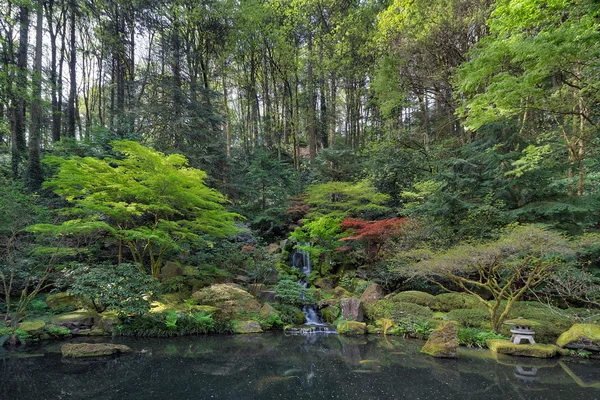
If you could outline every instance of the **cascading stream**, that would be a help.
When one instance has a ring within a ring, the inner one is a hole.
[[[336,333],[336,331],[331,329],[329,325],[323,322],[318,315],[315,305],[303,305],[302,312],[304,313],[306,321],[304,327],[296,329],[300,333]],[[297,281],[303,288],[308,289],[308,278],[307,278],[312,271],[312,267],[310,258],[310,254],[296,249],[292,256],[292,268],[301,270],[305,277]],[[304,291],[302,294],[302,298],[304,301]]]

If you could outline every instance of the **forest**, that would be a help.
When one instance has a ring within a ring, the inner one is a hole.
[[[0,0],[0,303],[2,343],[96,332],[138,336],[169,336],[213,332],[240,332],[291,328],[306,322],[307,305],[337,330],[427,337],[442,320],[458,322],[460,344],[485,346],[485,340],[508,334],[504,321],[518,316],[536,321],[539,341],[550,343],[575,323],[600,323],[600,2],[587,0]]]

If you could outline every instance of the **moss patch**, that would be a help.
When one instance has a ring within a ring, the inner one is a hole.
[[[351,321],[346,321],[338,325],[337,330],[339,334],[354,335],[365,335],[367,327],[365,323],[361,322]]]
[[[128,346],[124,345],[105,343],[80,343],[78,344],[66,344],[61,347],[62,355],[65,357],[75,358],[108,356],[121,353],[127,353],[132,351]]]
[[[550,358],[556,356],[559,349],[557,346],[549,344],[537,344],[533,345],[527,344],[514,344],[508,340],[496,339],[486,340],[487,347],[492,351],[497,353],[517,356],[521,356],[541,358]]]

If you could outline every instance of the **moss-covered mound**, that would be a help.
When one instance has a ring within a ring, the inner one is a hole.
[[[446,316],[447,319],[454,321],[461,326],[469,328],[469,327],[476,328],[486,327],[486,328],[490,326],[490,314],[488,310],[482,309],[456,309],[449,312]]]
[[[261,307],[260,303],[250,294],[237,286],[226,284],[215,284],[194,293],[193,297],[199,305],[207,305],[219,308],[222,312],[224,317],[240,320],[246,320],[258,317]]]
[[[125,345],[106,343],[79,343],[77,344],[66,344],[61,347],[62,355],[65,357],[75,358],[108,356],[121,353],[127,353],[132,351],[129,347]]]
[[[514,344],[508,340],[496,339],[492,339],[485,342],[490,350],[497,353],[517,356],[521,356],[541,358],[550,358],[556,356],[559,349],[557,346],[550,344],[537,344],[533,345],[527,344]]]
[[[384,318],[390,319],[397,323],[401,320],[409,318],[410,319],[427,319],[432,318],[433,314],[430,308],[422,306],[417,304],[387,300],[380,300],[374,304],[366,307],[366,313],[369,320],[374,321]]]
[[[561,347],[582,348],[600,351],[600,325],[590,324],[575,324],[567,331],[561,334],[557,340],[556,344]]]
[[[485,309],[485,305],[474,297],[466,294],[454,293],[443,293],[435,296],[435,303],[431,305],[431,308],[438,311],[448,312],[452,310],[459,309]]]
[[[404,302],[416,304],[427,307],[430,307],[435,304],[436,300],[435,296],[425,292],[417,291],[405,291],[396,294],[391,297],[391,300],[400,302]]]

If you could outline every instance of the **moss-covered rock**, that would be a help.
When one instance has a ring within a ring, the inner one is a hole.
[[[279,315],[279,313],[269,304],[264,304],[259,313],[260,318],[264,320],[268,320],[271,318],[280,316]]]
[[[411,303],[416,304],[423,306],[430,307],[435,304],[436,300],[435,296],[428,293],[419,291],[412,290],[398,293],[392,296],[391,300],[395,301]]]
[[[366,329],[367,325],[362,322],[351,321],[347,321],[342,323],[337,326],[337,331],[339,334],[352,335],[363,335],[366,333]]]
[[[575,324],[567,331],[561,334],[556,343],[558,346],[562,347],[600,351],[600,325],[592,324]]]
[[[388,300],[378,300],[376,303],[366,307],[366,314],[369,320],[374,321],[383,318],[388,318],[397,323],[401,320],[408,318],[413,319],[429,319],[433,316],[433,312],[427,307],[421,306],[413,303],[399,302]]]
[[[125,345],[106,343],[79,343],[77,344],[66,344],[61,347],[63,357],[76,358],[109,356],[115,354],[132,352],[131,348]]]
[[[260,325],[257,321],[251,320],[246,321],[233,321],[232,324],[233,332],[237,334],[259,333],[263,331]]]
[[[318,278],[314,280],[313,284],[315,287],[330,290],[334,288],[334,283],[333,279],[327,278]]]
[[[56,325],[64,326],[70,329],[80,329],[91,328],[96,322],[100,320],[100,317],[98,313],[91,311],[77,311],[75,312],[65,313],[54,316],[50,318],[50,322]]]
[[[69,293],[63,292],[51,294],[46,297],[46,302],[49,307],[54,310],[61,308],[69,308],[76,309],[82,307],[82,302],[80,297]]]
[[[245,320],[257,317],[261,309],[261,305],[251,294],[236,286],[228,284],[215,284],[194,293],[193,297],[199,305],[207,305],[221,309],[224,316],[232,319]]]
[[[343,298],[351,297],[352,295],[349,291],[344,288],[340,286],[339,286],[335,288],[334,287],[333,294],[334,298],[338,299]]]
[[[95,323],[94,327],[103,331],[107,333],[112,333],[115,326],[121,324],[122,321],[119,317],[117,312],[113,311],[106,311],[102,313],[101,312],[99,320]]]
[[[435,296],[435,302],[431,306],[432,309],[439,311],[448,312],[455,309],[485,309],[485,305],[474,297],[466,294],[454,293],[443,293]]]
[[[559,349],[557,346],[549,344],[537,344],[533,345],[527,344],[514,344],[508,340],[496,339],[486,340],[487,347],[492,351],[497,353],[517,356],[521,356],[541,358],[551,358],[557,355]]]
[[[360,300],[366,305],[370,305],[384,298],[384,292],[380,285],[376,284],[370,284],[361,295]]]
[[[46,323],[42,320],[34,320],[32,321],[25,321],[18,324],[18,329],[26,332],[32,336],[38,336],[42,334],[46,325]]]
[[[452,322],[447,322],[442,325],[432,332],[428,340],[421,350],[421,352],[439,358],[458,358],[457,351],[458,342],[457,335],[457,326]]]

